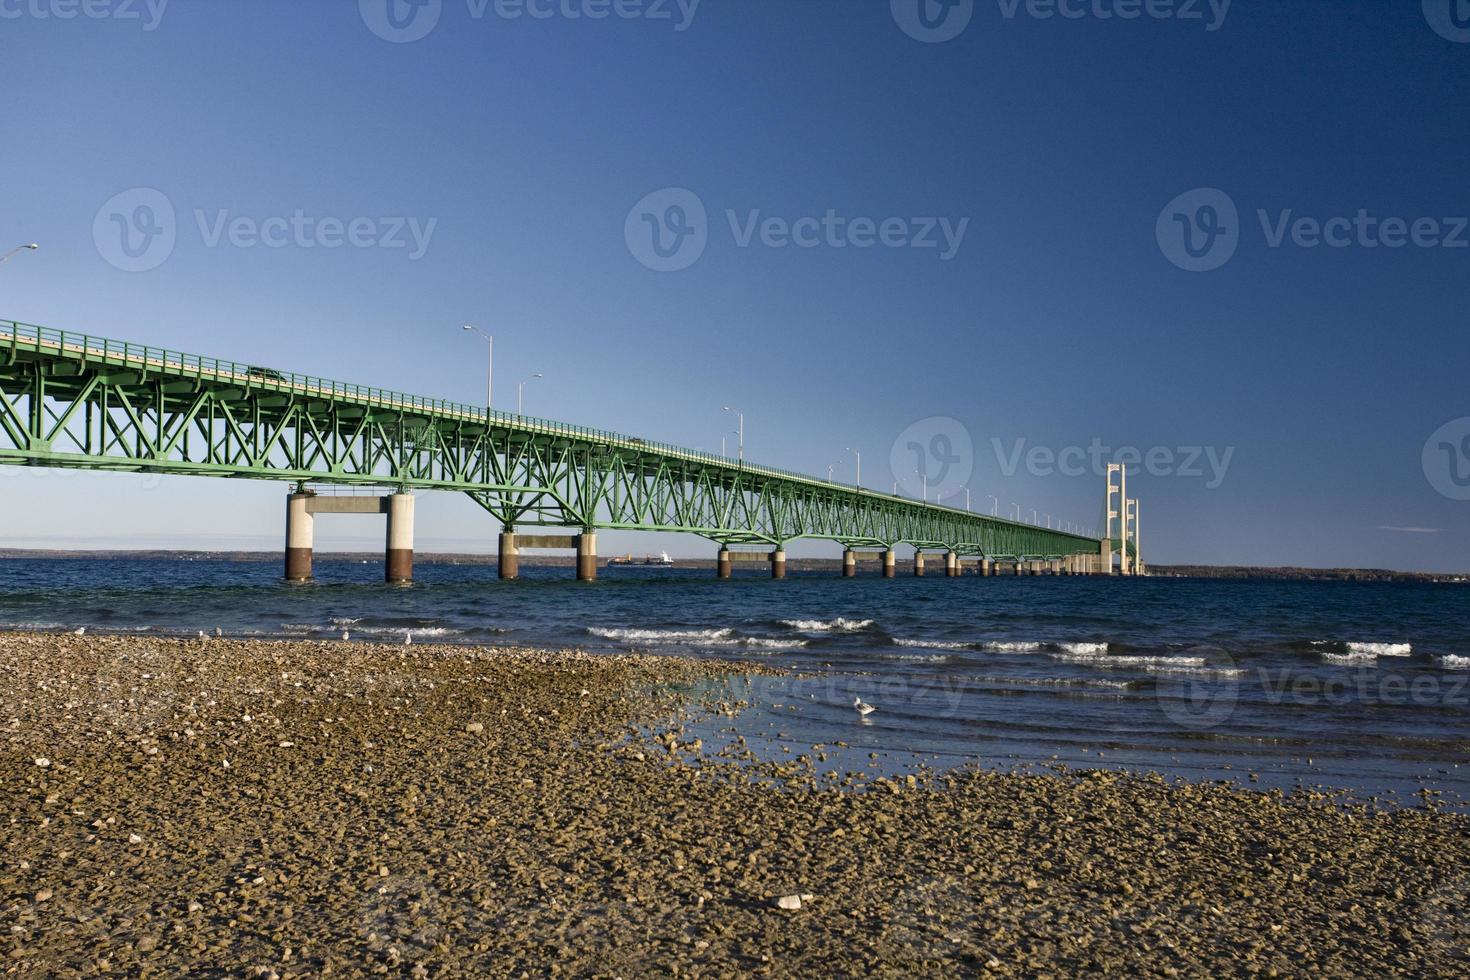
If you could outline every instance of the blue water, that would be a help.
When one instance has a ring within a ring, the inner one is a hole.
[[[736,718],[708,722],[711,739],[739,733],[770,754],[846,743],[832,767],[858,768],[920,758],[932,766],[972,761],[1001,766],[1055,762],[1155,770],[1193,779],[1225,779],[1286,788],[1317,785],[1412,802],[1412,793],[1428,787],[1454,803],[1470,795],[1470,589],[1461,586],[1090,578],[840,578],[830,573],[797,573],[780,583],[753,569],[721,583],[710,570],[608,568],[596,584],[575,583],[568,568],[525,568],[521,582],[500,583],[492,566],[419,563],[412,587],[385,587],[379,561],[318,561],[314,585],[285,585],[276,562],[143,559],[0,559],[0,629],[69,629],[188,636],[220,629],[228,636],[336,640],[345,629],[355,639],[486,644],[630,650],[760,661],[797,670],[798,676],[736,683],[750,707]],[[878,707],[864,722],[851,707],[856,696]]]

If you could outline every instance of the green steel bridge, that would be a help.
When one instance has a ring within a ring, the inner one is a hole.
[[[728,574],[728,560],[755,556],[783,565],[786,543],[819,538],[843,544],[848,566],[862,550],[884,552],[887,575],[898,544],[945,554],[947,573],[956,575],[961,558],[1053,571],[1103,571],[1117,543],[845,485],[616,433],[81,334],[0,320],[0,464],[290,481],[298,486],[291,499],[316,497],[305,485],[388,489],[396,497],[418,490],[448,490],[466,494],[503,525],[502,554],[514,576],[517,547],[572,547],[595,561],[596,530],[688,531],[721,544],[721,574]],[[329,504],[328,495],[305,506],[306,513],[363,512],[370,508]],[[572,535],[527,535],[524,530],[574,529]],[[412,509],[399,520],[411,548]]]

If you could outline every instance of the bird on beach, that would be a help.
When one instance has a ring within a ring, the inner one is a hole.
[[[198,633],[198,638],[202,640],[207,640],[207,634],[201,629]]]
[[[214,634],[217,637],[222,637],[223,635],[222,630],[218,625],[215,629]]]
[[[351,634],[347,631],[343,631],[341,635],[341,641],[348,641]]]
[[[858,712],[861,717],[865,719],[870,714],[876,710],[874,706],[865,702],[859,697],[855,697],[853,704],[854,709]]]
[[[412,644],[412,634],[411,630],[405,630],[404,645],[407,646]]]
[[[80,627],[73,631],[73,635],[78,636],[84,636],[86,632],[86,627]]]

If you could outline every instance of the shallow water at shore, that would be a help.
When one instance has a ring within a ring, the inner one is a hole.
[[[595,586],[571,582],[569,569],[526,567],[521,583],[499,583],[492,566],[420,562],[413,587],[385,588],[377,561],[319,561],[313,586],[285,586],[275,563],[141,559],[7,560],[0,565],[0,629],[89,630],[183,636],[220,629],[227,636],[296,639],[350,636],[387,642],[503,643],[751,660],[794,670],[797,677],[756,679],[743,714],[704,723],[712,743],[738,734],[773,759],[811,744],[847,743],[855,760],[924,758],[938,767],[972,760],[994,765],[1053,761],[1147,769],[1199,779],[1230,779],[1261,787],[1317,784],[1410,802],[1425,787],[1454,802],[1470,796],[1470,591],[1452,586],[1051,578],[855,578],[797,573],[779,584],[754,571],[720,583],[707,570],[605,569]],[[864,724],[851,707],[855,696],[878,706]]]

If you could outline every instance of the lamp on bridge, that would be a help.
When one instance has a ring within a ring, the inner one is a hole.
[[[487,396],[486,401],[487,413],[493,410],[493,336],[480,330],[473,325],[465,324],[462,330],[478,334],[486,340],[489,350],[487,370]]]
[[[545,376],[541,373],[537,373],[528,378],[518,383],[517,390],[517,415],[523,415],[522,404],[523,406],[523,391],[525,384],[534,379],[539,379]]]
[[[732,412],[738,417],[739,455],[739,460],[743,464],[744,456],[744,440],[743,436],[744,426],[744,418],[743,413],[729,406],[725,406],[723,411]]]

